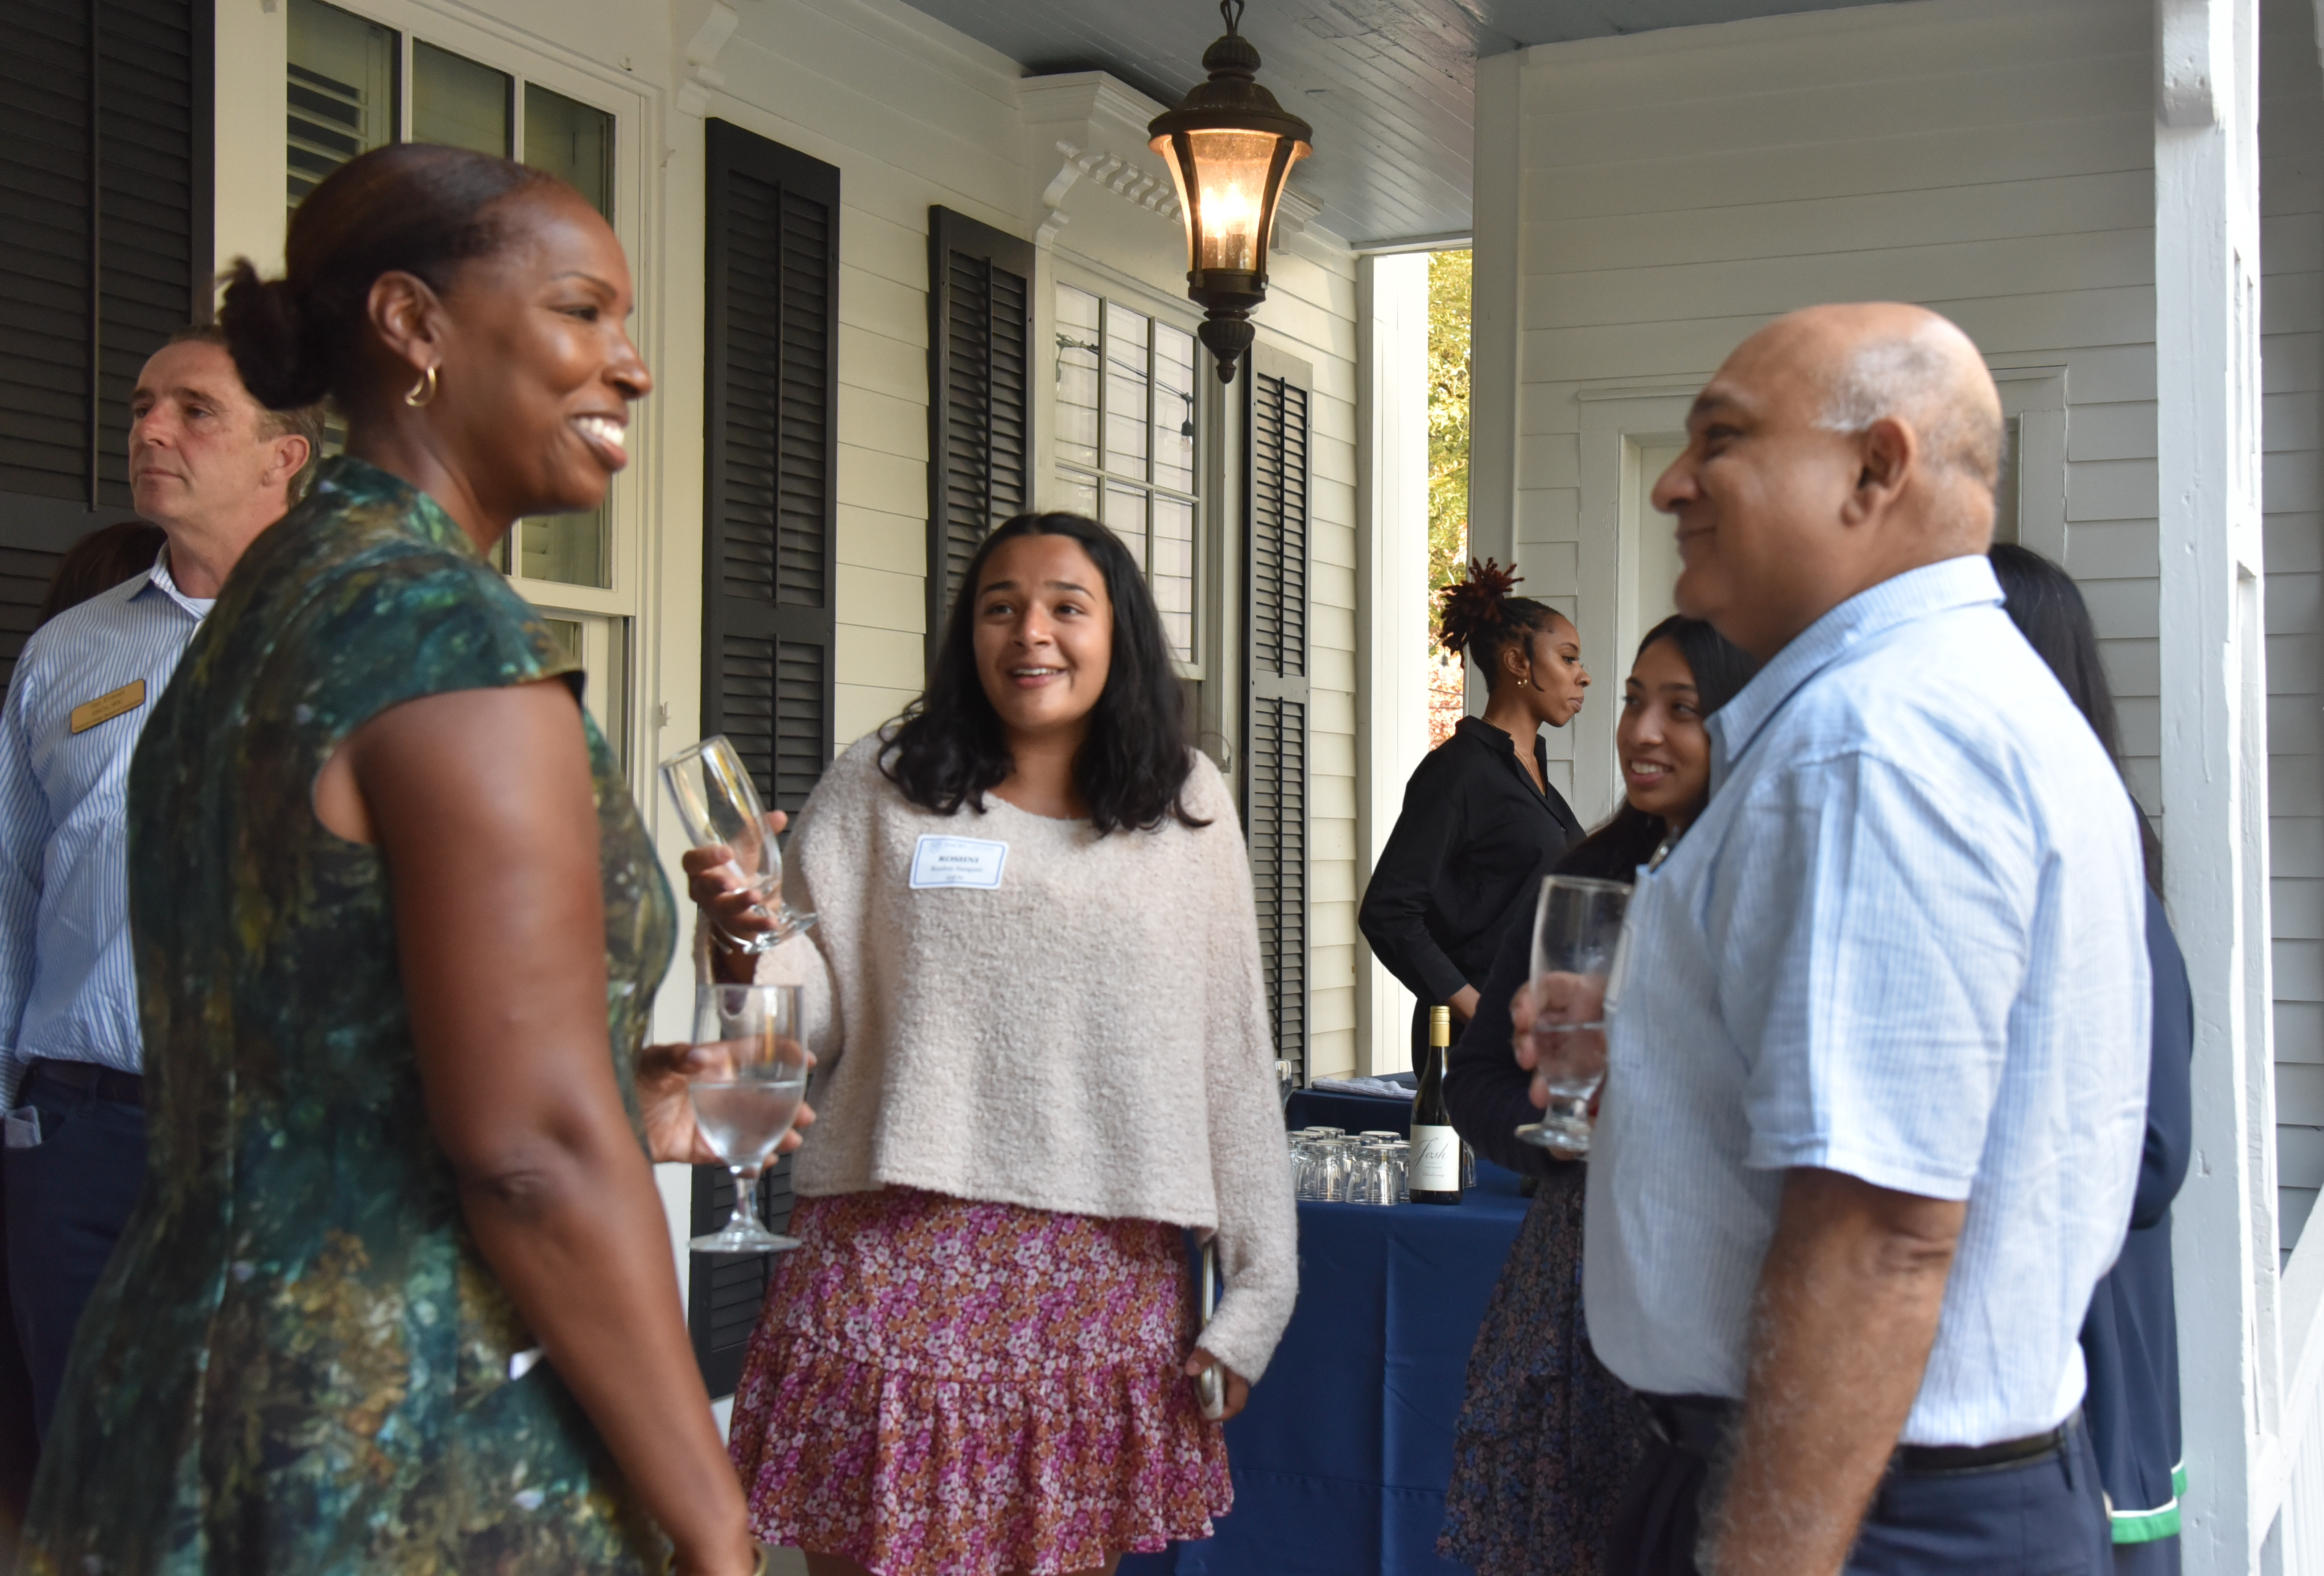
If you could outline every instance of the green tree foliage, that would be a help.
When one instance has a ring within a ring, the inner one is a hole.
[[[1471,366],[1471,253],[1460,251],[1434,253],[1429,259],[1428,400],[1429,466],[1429,738],[1432,750],[1449,737],[1465,710],[1463,662],[1434,649],[1434,595],[1461,573],[1468,555]]]
[[[1434,596],[1462,572],[1468,553],[1471,360],[1471,254],[1469,251],[1436,252],[1429,259],[1428,400],[1429,468],[1429,588],[1433,620]]]

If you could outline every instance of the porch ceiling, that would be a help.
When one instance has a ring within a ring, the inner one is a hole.
[[[1314,124],[1318,152],[1294,179],[1322,207],[1319,224],[1356,243],[1469,231],[1472,223],[1472,119],[1476,58],[1537,44],[1865,4],[1872,0],[1253,0],[1241,28],[1263,53],[1262,80],[1287,107]],[[1216,5],[1203,0],[908,0],[917,8],[1038,73],[1103,69],[1167,104],[1203,77],[1199,57],[1221,29]]]

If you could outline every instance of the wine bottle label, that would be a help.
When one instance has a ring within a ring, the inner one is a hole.
[[[1416,1192],[1452,1193],[1460,1191],[1462,1183],[1461,1141],[1456,1131],[1449,1126],[1414,1125],[1411,1129],[1408,1166],[1408,1187]]]

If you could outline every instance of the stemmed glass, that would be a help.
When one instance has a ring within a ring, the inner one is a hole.
[[[733,1176],[734,1198],[732,1217],[721,1230],[690,1240],[688,1248],[696,1252],[750,1253],[784,1250],[800,1246],[798,1240],[769,1231],[758,1220],[753,1199],[755,1179],[796,1118],[807,1088],[809,1063],[801,1031],[801,991],[797,985],[707,983],[698,986],[694,1045],[710,1054],[687,1089],[697,1129]]]
[[[812,926],[816,917],[790,908],[781,899],[782,868],[780,850],[767,825],[754,783],[728,737],[718,734],[689,747],[660,763],[660,772],[692,847],[702,849],[722,847],[729,851],[730,863],[759,901],[756,911],[775,920],[773,929],[748,937],[721,932],[745,953],[761,953]]]
[[[1536,1073],[1548,1090],[1549,1101],[1542,1119],[1515,1129],[1523,1141],[1567,1156],[1587,1155],[1591,1142],[1590,1104],[1606,1072],[1606,1015],[1609,979],[1616,966],[1630,886],[1621,882],[1554,874],[1544,880],[1535,926],[1530,991],[1536,1017],[1529,1036],[1536,1055]]]

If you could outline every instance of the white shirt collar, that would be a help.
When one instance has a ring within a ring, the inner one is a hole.
[[[206,617],[215,604],[216,598],[195,598],[188,596],[179,588],[169,568],[170,548],[165,541],[147,577],[149,586],[158,589],[198,621]]]
[[[1869,587],[1828,611],[1776,653],[1738,695],[1705,722],[1713,742],[1713,790],[1790,697],[1819,672],[1862,641],[1926,615],[1962,605],[2000,605],[2004,597],[1988,559],[1982,553],[1949,558],[1910,570]]]

